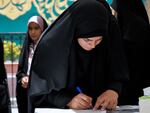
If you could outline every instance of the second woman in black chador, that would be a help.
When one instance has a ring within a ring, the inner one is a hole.
[[[129,77],[130,79],[128,83],[123,86],[122,94],[121,94],[119,103],[123,105],[138,105],[138,98],[143,95],[143,88],[148,87],[150,86],[150,70],[149,72],[150,57],[149,53],[150,47],[150,43],[149,45],[150,39],[150,25],[149,23],[150,21],[148,17],[148,12],[145,8],[143,3],[141,2],[144,0],[114,0],[112,6],[116,11],[117,13],[117,17],[119,25],[121,30],[121,34],[123,41],[123,45],[127,59],[127,61],[129,69]]]

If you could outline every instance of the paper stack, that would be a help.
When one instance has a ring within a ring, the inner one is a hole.
[[[140,113],[150,113],[150,87],[146,88],[143,89],[144,93],[144,96],[140,97],[139,100],[139,109]]]

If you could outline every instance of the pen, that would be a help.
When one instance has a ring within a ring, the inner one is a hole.
[[[80,87],[78,85],[76,88],[79,93],[82,93],[82,91]]]

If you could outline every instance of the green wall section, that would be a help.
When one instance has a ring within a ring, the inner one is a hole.
[[[33,15],[40,15],[37,10],[35,6],[32,4],[32,8],[27,12],[23,15],[14,20],[12,20],[5,16],[0,14],[0,33],[4,33],[15,32],[26,32],[27,28],[27,22],[29,18]],[[70,5],[72,3],[71,0],[68,0],[67,4]],[[107,0],[110,5],[112,1],[113,0]],[[53,12],[54,12],[56,16],[58,16],[57,11],[56,13],[54,9]],[[62,7],[60,7],[64,9],[61,10],[63,10],[65,9]]]
[[[32,10],[30,10],[25,14],[14,20],[12,20],[6,17],[7,16],[0,15],[0,33],[5,32],[25,32],[27,29],[27,22],[31,15],[39,15],[35,7],[34,6],[33,4],[31,9]]]

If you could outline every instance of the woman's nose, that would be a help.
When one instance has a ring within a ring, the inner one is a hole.
[[[35,30],[32,30],[31,33],[34,34],[35,32]]]
[[[92,47],[90,48],[95,48],[96,46],[96,42],[92,41],[94,42],[91,42],[90,46]]]

